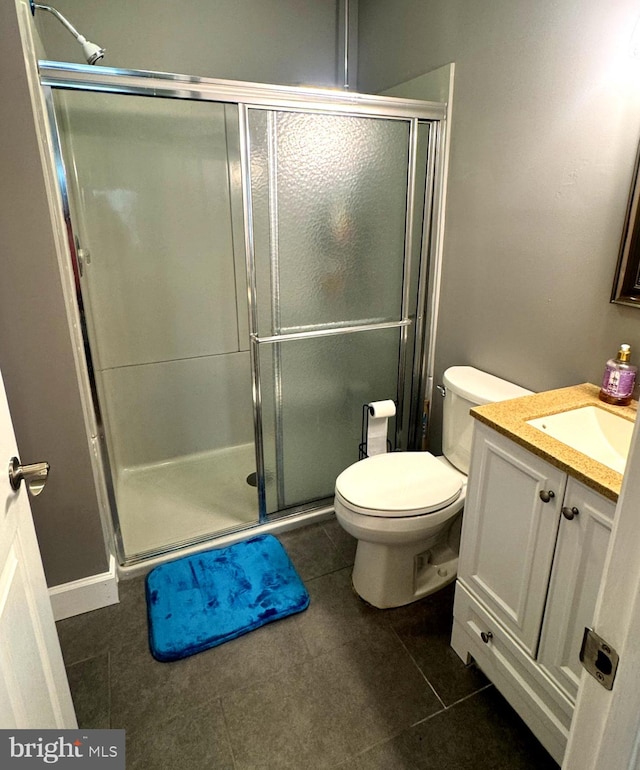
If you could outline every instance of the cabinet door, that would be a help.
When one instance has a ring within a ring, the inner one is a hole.
[[[579,655],[584,629],[592,624],[616,505],[573,479],[569,479],[563,507],[572,519],[562,517],[559,532],[538,658],[540,664],[568,696],[575,702],[582,670]]]
[[[471,466],[464,517],[459,569],[459,579],[503,624],[534,658],[538,642],[566,479],[566,475],[553,466],[480,423],[475,424]]]

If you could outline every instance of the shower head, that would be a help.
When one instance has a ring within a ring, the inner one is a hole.
[[[84,37],[80,36],[78,39],[82,46],[85,58],[88,64],[94,65],[104,57],[105,50],[96,44],[86,40]]]
[[[76,39],[82,46],[85,58],[88,64],[93,65],[104,57],[105,50],[96,44],[89,41],[75,29],[75,27],[56,9],[47,5],[38,4],[30,0],[32,14],[35,15],[35,9],[43,10],[48,12],[55,16],[63,25]]]

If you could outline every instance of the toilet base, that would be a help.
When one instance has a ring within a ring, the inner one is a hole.
[[[458,560],[458,552],[446,541],[434,542],[435,537],[416,543],[393,546],[359,540],[357,548],[352,578],[353,586],[358,595],[368,603],[379,609],[404,606],[439,590],[456,579]]]

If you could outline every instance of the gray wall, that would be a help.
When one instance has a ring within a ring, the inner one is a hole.
[[[640,130],[640,60],[630,57],[631,38],[640,7],[629,0],[606,3],[596,0],[492,0],[422,0],[359,0],[359,90],[377,92],[453,61],[456,65],[441,307],[436,356],[436,383],[450,364],[470,364],[538,391],[585,381],[599,383],[604,363],[623,341],[631,343],[635,362],[640,364],[640,310],[612,305],[609,301]],[[437,438],[440,418],[436,412],[433,427]]]
[[[182,73],[210,77],[282,84],[335,85],[336,79],[338,34],[337,29],[338,13],[336,0],[173,0],[57,0],[53,4],[87,38],[107,49],[107,55],[102,63],[106,66]],[[82,62],[82,51],[70,34],[49,14],[37,12],[37,22],[48,57],[61,60]]]
[[[51,464],[50,477],[42,494],[30,502],[49,586],[107,571],[108,563],[99,514],[64,302],[53,232],[13,3],[0,3],[0,88],[4,101],[0,147],[0,247],[2,274],[0,281],[0,361],[22,462],[47,461]],[[4,470],[10,458],[0,458]]]

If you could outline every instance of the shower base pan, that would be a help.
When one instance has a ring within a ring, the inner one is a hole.
[[[258,523],[258,501],[256,488],[247,484],[247,476],[255,470],[255,452],[253,443],[189,456],[166,462],[125,470],[119,474],[116,490],[119,517],[126,558],[161,550],[186,541]]]

